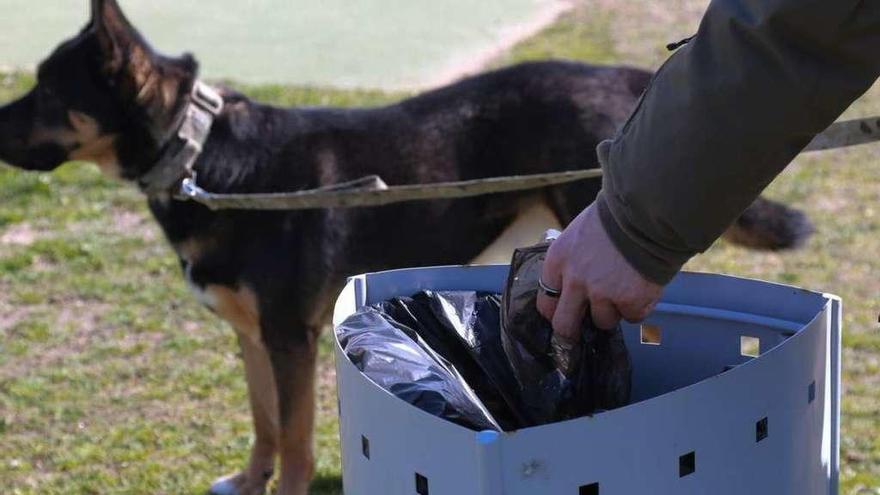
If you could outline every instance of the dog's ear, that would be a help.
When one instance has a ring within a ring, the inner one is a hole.
[[[104,69],[111,74],[116,74],[125,69],[126,63],[135,63],[146,64],[149,57],[144,57],[151,51],[139,34],[129,22],[115,0],[91,0],[92,19],[91,24],[103,54]],[[137,60],[127,61],[127,55],[135,50],[143,54],[136,55]],[[147,68],[143,66],[142,71]]]
[[[91,0],[92,16],[91,27],[100,47],[102,70],[112,86],[121,98],[143,110],[154,119],[154,123],[161,126],[163,117],[167,118],[176,106],[181,97],[191,86],[197,71],[197,64],[189,54],[179,58],[169,58],[156,53],[149,44],[128,20],[116,0]]]

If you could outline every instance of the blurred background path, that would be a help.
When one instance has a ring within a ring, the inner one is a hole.
[[[250,83],[278,83],[390,89],[409,89],[437,85],[473,71],[509,46],[541,29],[569,7],[565,0],[327,0],[220,0],[198,1],[157,0],[119,0],[130,18],[158,48],[172,55],[189,50],[198,56],[207,77]],[[88,0],[0,0],[0,68],[32,68],[57,43],[78,31],[88,21]]]

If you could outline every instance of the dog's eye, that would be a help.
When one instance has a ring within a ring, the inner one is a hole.
[[[60,95],[55,90],[50,87],[40,86],[37,91],[37,104],[46,111],[52,110],[53,111],[60,111],[66,108],[66,106]]]
[[[57,99],[57,95],[55,91],[51,87],[45,86],[40,86],[38,89],[38,93],[39,97],[45,101],[53,101]]]

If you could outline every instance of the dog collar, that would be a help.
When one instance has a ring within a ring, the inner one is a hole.
[[[180,123],[176,127],[176,131],[171,139],[165,146],[157,163],[137,181],[142,191],[148,195],[153,195],[170,191],[182,178],[193,175],[193,166],[201,153],[215,119],[222,112],[224,105],[223,99],[218,92],[206,84],[198,80],[194,83],[189,100],[179,118]]]

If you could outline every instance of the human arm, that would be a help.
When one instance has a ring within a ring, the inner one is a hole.
[[[576,219],[560,238],[560,247],[549,251],[544,272],[544,283],[563,289],[559,301],[539,297],[539,307],[560,334],[575,335],[588,306],[598,325],[614,324],[614,316],[640,320],[660,295],[656,289],[665,285],[694,254],[705,251],[814,136],[832,122],[876,80],[880,63],[880,2],[852,0],[714,0],[708,9],[696,37],[672,56],[655,77],[636,111],[613,140],[599,147],[605,173],[603,190],[590,212]],[[616,293],[609,282],[602,282],[594,275],[624,259],[632,273],[620,270],[620,281],[633,289]],[[603,235],[614,248],[586,263],[573,259],[603,243]]]

